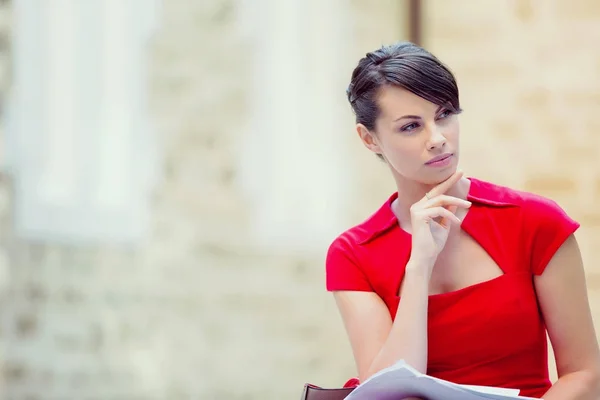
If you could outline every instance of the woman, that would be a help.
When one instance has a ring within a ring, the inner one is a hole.
[[[583,266],[577,242],[573,235],[579,226],[554,202],[536,195],[465,177],[457,168],[459,157],[459,92],[453,74],[429,52],[411,43],[400,43],[368,53],[355,68],[347,94],[356,117],[358,134],[365,146],[388,164],[398,190],[367,220],[341,234],[330,246],[327,257],[327,289],[333,293],[348,335],[361,381],[402,359],[420,371],[456,383],[515,388],[524,396],[542,397],[546,400],[600,399],[600,355],[587,297]],[[548,373],[546,331],[554,348],[559,380],[552,386]]]

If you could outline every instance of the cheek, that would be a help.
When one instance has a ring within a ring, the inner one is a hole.
[[[449,139],[454,140],[458,140],[459,136],[459,124],[457,119],[453,117],[453,120],[447,125],[445,130],[446,132],[445,136]]]
[[[387,144],[385,151],[389,162],[395,169],[400,170],[412,169],[416,163],[420,164],[422,160],[424,146],[416,140],[399,140]]]
[[[451,131],[446,134],[445,135],[447,141],[453,144],[456,144],[458,141],[458,132],[456,131]]]
[[[398,170],[403,170],[412,169],[415,163],[421,163],[423,156],[423,150],[425,146],[421,135],[402,135],[402,134],[386,132],[387,133],[380,136],[380,146],[391,166]]]

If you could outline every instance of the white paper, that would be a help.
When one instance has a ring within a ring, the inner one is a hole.
[[[399,400],[409,397],[418,397],[432,400],[540,400],[527,397],[519,396],[519,390],[484,386],[460,385],[419,373],[402,360],[392,366],[382,370],[372,376],[360,385],[344,399],[349,400]]]
[[[497,394],[502,395],[507,395],[518,396],[520,392],[519,389],[502,388],[485,386],[471,385],[459,385],[462,387],[469,390],[474,390],[481,393]]]

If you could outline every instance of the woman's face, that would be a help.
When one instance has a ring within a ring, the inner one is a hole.
[[[458,162],[459,140],[459,117],[448,108],[434,104],[402,88],[394,86],[384,86],[379,90],[378,103],[380,114],[376,122],[375,132],[371,132],[359,123],[357,129],[365,146],[375,153],[380,154],[385,158],[396,178],[402,178],[429,185],[438,183],[446,179],[456,171]]]

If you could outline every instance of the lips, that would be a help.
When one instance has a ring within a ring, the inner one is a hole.
[[[445,160],[453,155],[452,153],[446,153],[435,157],[431,159],[427,162],[425,163],[428,165]]]

